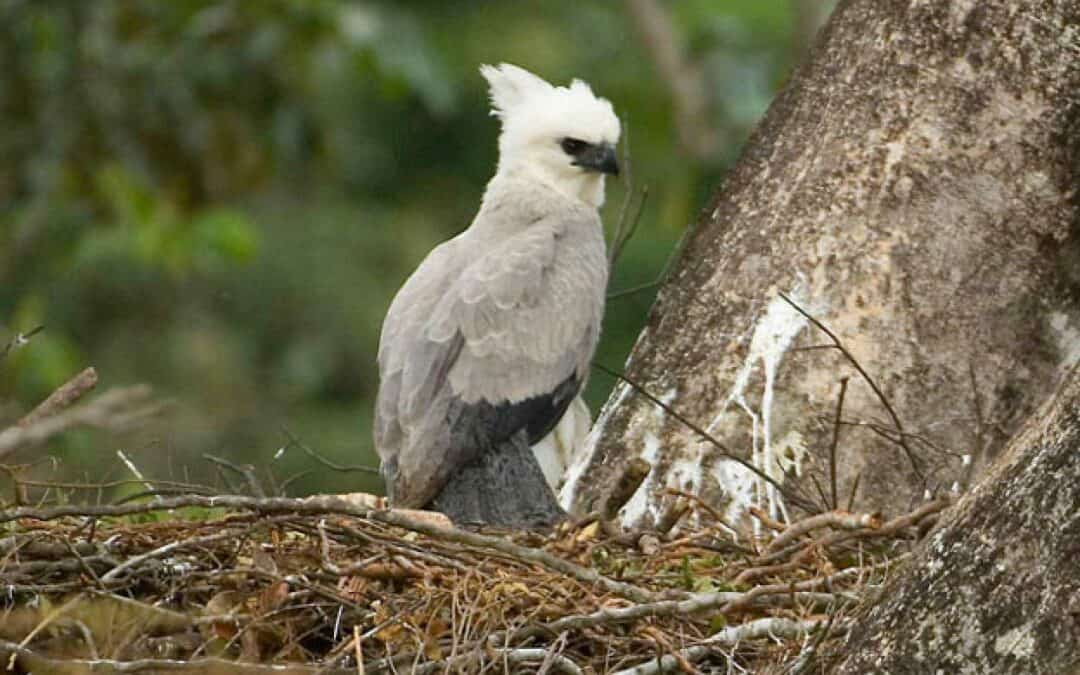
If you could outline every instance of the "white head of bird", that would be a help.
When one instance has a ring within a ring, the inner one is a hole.
[[[587,83],[576,79],[568,86],[554,86],[520,67],[504,63],[497,66],[484,65],[479,69],[491,87],[492,114],[501,120],[502,129],[499,141],[499,159],[497,175],[515,175],[541,181],[568,196],[599,207],[604,201],[604,175],[619,173],[615,150],[620,134],[620,123],[609,101],[594,94]]]

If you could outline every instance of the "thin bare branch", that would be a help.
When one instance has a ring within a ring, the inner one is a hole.
[[[837,470],[836,452],[838,447],[840,431],[840,422],[849,379],[848,377],[842,377],[841,381],[833,427],[833,433],[829,451],[829,467],[831,506],[834,510],[838,508]]]
[[[904,451],[918,479],[925,485],[926,479],[920,468],[918,459],[908,444],[906,433],[898,415],[888,399],[873,379],[854,356],[843,344],[836,334],[832,331],[819,320],[806,311],[783,292],[777,294],[816,327],[827,335],[836,347],[856,370],[873,391],[890,416],[898,434],[897,442]]]
[[[340,472],[361,472],[375,475],[379,475],[379,468],[365,465],[344,465],[336,463],[326,458],[305,444],[296,436],[287,429],[283,427],[281,430],[286,437],[288,442],[278,453],[275,458],[279,457],[281,453],[288,448],[294,446],[300,449],[306,454],[320,464],[332,470]],[[294,481],[296,477],[292,477],[288,482]],[[281,489],[284,490],[286,484],[283,484]]]
[[[44,325],[39,325],[24,333],[16,333],[4,346],[0,351],[0,361],[2,361],[13,351],[28,344],[31,338],[44,330]]]
[[[266,497],[266,495],[255,474],[255,468],[251,465],[239,465],[220,457],[205,453],[201,456],[206,460],[236,473],[243,477],[248,486],[253,496],[260,498]]]

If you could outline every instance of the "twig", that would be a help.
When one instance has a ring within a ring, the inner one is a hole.
[[[153,484],[147,481],[142,473],[133,462],[127,456],[123,451],[118,449],[115,453],[119,459],[127,468],[136,479],[141,482],[148,492],[154,492],[154,500],[161,500],[160,495],[157,495]]]
[[[625,248],[636,232],[649,194],[647,186],[642,188],[639,199],[629,226],[624,228],[621,222],[616,231],[609,254],[610,264],[613,268]]]
[[[222,458],[205,453],[201,456],[206,460],[235,472],[244,478],[253,495],[258,498],[262,498],[266,496],[255,474],[254,466],[250,465],[239,465]]]
[[[26,427],[69,407],[80,398],[95,387],[98,381],[96,370],[92,367],[88,367],[59,387],[55,390],[35,408],[21,418],[16,424],[20,427]]]
[[[781,522],[774,519],[763,509],[755,505],[748,508],[748,513],[755,518],[768,529],[778,532],[782,532],[787,527]]]
[[[667,257],[664,267],[655,279],[651,282],[609,293],[605,296],[608,301],[616,299],[650,289],[661,287],[670,275],[676,261],[680,258],[697,226],[696,221],[684,230],[675,246]],[[691,297],[696,301],[696,297]]]
[[[641,292],[659,287],[663,282],[663,278],[658,278],[653,281],[622,289],[608,293],[606,297],[607,301],[618,299]]]
[[[846,510],[852,511],[861,479],[862,472],[858,472],[854,478],[849,497]]]
[[[413,665],[409,672],[415,675],[450,672],[469,672],[476,669],[467,667],[481,659],[481,654],[471,652],[443,660],[426,663],[421,666]],[[497,658],[503,666],[502,672],[514,672],[506,666],[543,661],[547,656],[547,650],[536,648],[519,648],[515,649],[498,646],[489,646],[493,659]],[[558,655],[551,657],[553,666],[560,671],[572,675],[582,675],[583,671],[570,659],[564,656]],[[393,670],[393,664],[398,660],[399,655],[376,663],[371,666],[373,671]]]
[[[783,292],[778,292],[779,297],[783,299],[793,308],[829,337],[835,346],[856,370],[873,391],[890,416],[898,434],[897,442],[904,451],[919,481],[925,485],[926,479],[919,467],[918,459],[907,442],[907,436],[899,417],[886,396],[873,379],[834,333],[820,321],[806,311]]]
[[[620,206],[619,215],[611,239],[611,244],[608,249],[608,263],[609,271],[613,269],[621,252],[625,232],[631,225],[628,220],[630,207],[634,194],[633,167],[632,161],[630,129],[628,120],[624,118],[621,125],[624,130],[622,141],[622,161],[621,174],[624,191],[623,199]],[[636,229],[636,222],[631,226]]]
[[[849,379],[847,376],[841,378],[840,383],[840,391],[838,397],[833,429],[833,434],[829,450],[829,472],[831,493],[831,506],[834,510],[838,508],[837,473],[836,451],[838,446],[840,430],[840,421]]]
[[[14,645],[17,649],[21,649],[31,642],[35,636],[60,616],[69,610],[82,599],[83,593],[78,593],[67,600],[64,604],[49,611],[46,615],[23,639],[18,645]],[[8,660],[6,667],[8,671],[14,670],[16,654],[13,650]],[[11,644],[0,641],[0,648],[5,644]]]
[[[20,484],[30,487],[39,487],[70,490],[104,490],[136,484],[145,486],[146,482],[163,488],[169,488],[178,490],[199,491],[206,493],[213,490],[211,487],[199,484],[160,479],[139,478],[134,479],[121,479],[99,483],[58,481],[32,480],[28,479],[20,480]]]
[[[907,514],[895,518],[886,522],[876,529],[863,529],[852,531],[833,532],[819,540],[808,543],[805,547],[800,543],[761,556],[756,562],[762,564],[766,564],[787,558],[796,550],[803,549],[803,553],[807,553],[815,548],[823,549],[853,539],[857,539],[892,536],[910,527],[918,525],[922,520],[947,508],[952,503],[948,497],[940,497]]]
[[[721,526],[730,528],[723,515],[716,506],[710,504],[698,495],[674,488],[666,488],[663,493],[692,502],[698,505],[701,509],[705,510],[714,521]],[[723,508],[730,503],[731,497],[726,492],[723,496],[723,503],[719,506]]]
[[[379,475],[379,468],[363,465],[344,465],[336,463],[324,457],[308,446],[286,428],[282,428],[282,432],[289,441],[275,456],[275,460],[289,447],[293,446],[297,447],[310,457],[320,464],[332,470],[340,472],[361,472],[375,475]],[[293,476],[287,483],[297,479]],[[286,485],[283,483],[282,491]]]
[[[356,671],[357,675],[365,675],[364,659],[362,649],[362,641],[360,631],[360,627],[358,624],[354,624],[353,629],[353,642],[356,665]]]
[[[226,539],[233,539],[238,537],[237,532],[230,530],[226,530],[212,534],[168,543],[145,553],[133,556],[100,577],[101,582],[107,584],[118,578],[120,574],[148,560],[164,556],[178,549],[201,546],[209,543]]]
[[[768,545],[768,551],[778,550],[801,536],[821,527],[832,527],[849,530],[862,529],[879,529],[882,525],[881,513],[867,514],[854,514],[843,511],[832,511],[805,518],[794,523],[788,527]]]
[[[44,330],[44,325],[39,325],[24,333],[17,333],[8,341],[0,352],[0,361],[4,360],[12,351],[27,344],[32,337]]]

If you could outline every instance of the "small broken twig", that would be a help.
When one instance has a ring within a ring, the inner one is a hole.
[[[797,521],[788,527],[771,542],[767,550],[771,552],[782,548],[799,537],[821,527],[831,527],[851,530],[880,528],[882,524],[880,513],[866,514],[854,514],[843,511],[832,511],[812,516]]]
[[[840,391],[838,397],[833,429],[833,434],[829,450],[829,465],[831,496],[831,506],[834,510],[838,508],[837,473],[836,451],[838,446],[840,431],[840,422],[849,379],[848,377],[842,377],[840,381]]]
[[[36,422],[53,415],[69,407],[84,395],[95,387],[98,381],[97,371],[92,367],[88,367],[59,387],[55,390],[35,408],[21,418],[16,424],[20,427],[26,427]]]

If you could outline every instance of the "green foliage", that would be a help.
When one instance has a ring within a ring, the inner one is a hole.
[[[271,468],[281,477],[313,467],[297,452],[270,463],[286,426],[335,462],[374,463],[369,438],[379,326],[392,294],[432,246],[468,225],[495,163],[497,124],[487,114],[486,90],[475,69],[482,62],[515,61],[559,82],[580,76],[615,103],[629,130],[635,179],[651,189],[641,226],[613,277],[613,291],[656,279],[670,252],[783,77],[791,40],[787,3],[671,3],[691,57],[701,63],[726,148],[715,161],[699,164],[678,152],[670,98],[622,5],[599,0],[532,3],[351,2],[326,0],[0,0],[0,263],[0,341],[42,323],[47,330],[0,363],[0,399],[27,408],[85,365],[96,365],[106,386],[144,380],[178,401],[180,412],[134,447],[142,471],[162,478],[208,451]],[[648,290],[611,302],[598,359],[610,367],[622,365],[655,294]],[[374,478],[319,470],[293,489],[378,489]],[[111,454],[79,440],[53,448],[84,470],[110,461]],[[596,412],[613,383],[601,375],[591,380],[587,398]],[[617,184],[610,189],[604,218],[613,223],[624,194]],[[208,476],[207,467],[194,467],[192,477]]]

